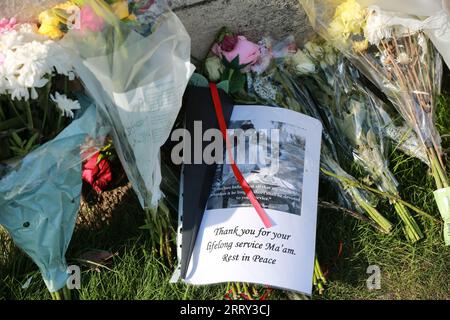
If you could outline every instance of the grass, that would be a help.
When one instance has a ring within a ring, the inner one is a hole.
[[[379,210],[397,224],[392,234],[387,236],[378,233],[368,225],[340,213],[325,211],[320,211],[317,238],[317,252],[328,280],[325,292],[321,295],[314,294],[313,299],[450,299],[450,249],[443,244],[442,225],[420,216],[414,215],[425,233],[425,239],[413,245],[407,242],[392,208],[385,200],[379,203]],[[69,264],[75,263],[81,252],[90,248],[101,249],[116,253],[107,269],[83,267],[81,290],[75,293],[77,299],[223,299],[227,288],[225,284],[195,287],[169,283],[172,272],[167,263],[151,254],[148,231],[139,229],[144,223],[144,216],[132,191],[127,190],[127,201],[120,201],[108,214],[107,220],[100,208],[83,207],[81,215],[88,219],[89,223],[79,223],[67,254]],[[32,261],[15,247],[4,232],[0,229],[0,299],[51,299]],[[398,152],[391,154],[391,169],[399,180],[403,199],[438,218],[439,214],[433,199],[434,184],[425,165]],[[447,151],[450,146],[450,98],[441,100],[437,116],[439,130],[443,135],[443,146]],[[378,265],[381,271],[381,290],[367,290],[366,281],[369,275],[365,272],[370,265]],[[277,292],[270,298],[283,299],[287,296],[282,292]],[[21,286],[32,276],[31,285],[24,290]],[[342,243],[342,254],[338,253]]]

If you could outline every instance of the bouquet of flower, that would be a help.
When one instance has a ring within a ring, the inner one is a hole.
[[[164,0],[155,1],[151,0],[134,1],[129,4],[125,1],[113,1],[112,5],[102,0],[75,1],[79,9],[80,24],[74,23],[69,19],[62,22],[69,26],[61,41],[62,45],[70,52],[75,64],[75,69],[86,89],[97,105],[104,121],[111,127],[113,140],[120,160],[147,215],[147,226],[155,243],[163,247],[161,239],[166,237],[157,231],[171,228],[167,207],[161,204],[162,194],[159,188],[162,180],[160,157],[160,148],[168,138],[182,104],[182,97],[193,70],[190,60],[190,39],[182,24]],[[51,12],[61,16],[60,12],[55,9]]]
[[[384,129],[386,124],[381,112],[383,112],[382,103],[374,94],[364,87],[357,72],[342,56],[338,56],[329,45],[325,45],[317,41],[310,41],[305,46],[305,50],[301,53],[316,65],[313,72],[302,70],[301,66],[296,59],[290,59],[291,69],[299,76],[299,80],[305,83],[318,103],[322,116],[335,124],[335,128],[332,132],[334,141],[342,153],[351,152],[354,160],[368,175],[365,180],[370,184],[375,184],[379,190],[389,195],[396,211],[404,224],[404,230],[407,237],[412,243],[423,237],[419,227],[404,204],[395,200],[400,197],[397,190],[398,183],[388,166],[389,162],[387,155],[388,145]],[[309,80],[304,76],[309,76],[313,81]]]
[[[383,11],[377,6],[365,8],[354,0],[340,1],[336,7],[336,2],[319,0],[314,2],[308,1],[302,1],[306,10],[314,22],[317,29],[325,38],[329,40],[350,59],[355,66],[359,69],[387,96],[408,125],[415,131],[426,151],[430,168],[438,189],[434,194],[442,216],[445,222],[450,221],[450,212],[448,206],[450,199],[449,179],[441,146],[441,141],[435,125],[435,111],[437,95],[440,91],[442,71],[442,60],[424,31],[427,23],[423,23],[409,16]],[[450,246],[450,235],[448,223],[444,223],[446,244]],[[446,24],[448,20],[442,19],[434,23]],[[324,3],[328,5],[328,9],[322,11]]]
[[[89,99],[77,91],[77,85],[73,65],[70,58],[59,42],[39,33],[39,27],[31,23],[18,23],[15,18],[2,18],[0,22],[0,203],[0,224],[6,228],[17,246],[26,252],[39,267],[46,285],[54,298],[68,298],[69,294],[65,287],[68,276],[65,255],[74,228],[79,205],[82,179],[81,172],[81,163],[98,151],[97,136],[96,110]]]
[[[322,171],[332,173],[327,178],[333,182],[336,186],[343,203],[347,208],[354,209],[366,213],[376,224],[379,230],[385,233],[389,233],[392,228],[392,224],[376,210],[376,203],[372,197],[355,186],[357,180],[342,167],[342,157],[338,157],[338,153],[333,139],[334,133],[338,130],[332,118],[326,118],[322,117],[319,111],[320,109],[312,98],[308,89],[301,83],[296,81],[286,68],[282,64],[278,64],[267,70],[261,75],[254,74],[249,82],[249,93],[263,100],[268,104],[286,108],[309,115],[322,121],[324,127],[321,160]],[[267,94],[268,91],[267,86],[272,87],[272,91],[277,93],[270,98]]]
[[[0,23],[0,143],[2,150],[0,161],[12,161],[16,158],[21,158],[41,144],[54,138],[70,121],[74,115],[73,111],[80,109],[80,104],[74,100],[75,96],[69,92],[69,87],[75,79],[72,64],[59,43],[37,33],[37,27],[32,24],[17,24],[16,18],[9,19],[3,18]]]

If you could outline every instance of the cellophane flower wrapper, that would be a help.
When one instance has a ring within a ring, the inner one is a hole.
[[[75,60],[75,69],[87,91],[94,100],[102,116],[112,129],[112,134],[119,157],[143,208],[156,208],[161,197],[160,184],[162,179],[160,165],[160,148],[168,138],[182,104],[182,96],[194,69],[190,62],[190,38],[180,20],[169,8],[165,1],[137,1],[142,4],[136,7],[137,21],[121,21],[109,11],[108,6],[102,0],[85,0],[83,6],[89,6],[102,23],[101,29],[94,31],[73,29],[62,39],[62,45],[71,51]]]
[[[355,1],[309,0],[301,0],[308,15],[318,33],[329,41],[349,58],[352,63],[386,95],[412,128],[417,131],[419,137],[427,147],[434,147],[441,151],[440,138],[434,123],[434,113],[419,109],[417,104],[411,105],[410,101],[425,99],[432,112],[434,108],[436,97],[440,93],[442,74],[442,59],[429,40],[416,25],[416,20],[408,16],[381,11],[378,7],[363,8]],[[393,74],[396,68],[413,63],[417,63],[417,75],[430,80],[426,87],[409,87]],[[394,54],[397,61],[390,61],[387,55],[391,53],[394,45],[399,48]],[[413,120],[409,114],[413,114],[419,119]],[[412,48],[417,48],[419,52],[411,52]],[[358,49],[359,44],[365,49]],[[372,16],[367,20],[366,15]],[[416,109],[411,112],[408,108]],[[376,40],[376,44],[371,42]],[[405,58],[405,62],[400,61]]]
[[[379,186],[382,191],[396,194],[398,183],[389,168],[388,157],[388,152],[389,148],[382,129],[385,125],[384,120],[379,112],[379,106],[382,102],[372,93],[362,86],[358,80],[359,76],[357,71],[347,64],[344,59],[340,59],[335,67],[336,69],[334,86],[335,96],[334,102],[330,107],[340,130],[348,140],[353,148],[353,155],[356,162],[365,169],[370,174],[370,178]]]
[[[399,183],[389,168],[388,152],[389,148],[389,141],[383,129],[390,124],[384,122],[382,101],[362,84],[359,73],[347,60],[341,57],[335,65],[334,82],[335,99],[330,108],[339,127],[339,132],[345,136],[353,150],[354,161],[366,171],[368,183],[375,185],[381,191],[392,196],[399,197]],[[423,235],[417,223],[403,204],[394,200],[390,200],[403,224],[405,234],[412,243],[421,239]]]
[[[275,59],[274,63],[262,73],[248,73],[247,76],[248,81],[247,88],[248,101],[285,108],[306,114],[320,120],[323,125],[323,137],[321,163],[322,168],[348,181],[356,182],[357,180],[342,168],[335,144],[333,140],[333,134],[329,131],[336,131],[335,123],[333,122],[331,117],[326,119],[321,116],[318,108],[315,102],[312,98],[307,88],[300,82],[296,82],[293,77],[286,69],[284,63],[289,56],[284,56]],[[382,231],[388,233],[392,226],[374,209],[376,202],[371,196],[364,191],[352,186],[347,185],[337,178],[326,176],[325,178],[333,184],[337,192],[338,198],[342,205],[351,210],[356,210],[365,215],[369,210],[373,213],[372,217],[376,224],[380,226]],[[287,43],[285,40],[281,43]]]
[[[68,278],[65,254],[72,236],[79,208],[82,183],[82,162],[98,151],[101,144],[101,130],[97,130],[97,122],[96,109],[89,99],[80,97],[80,103],[83,109],[76,112],[76,118],[55,138],[39,147],[14,164],[4,165],[0,168],[0,225],[4,226],[17,246],[30,256],[39,268],[45,283],[50,292],[56,292],[64,287]]]
[[[407,14],[383,11],[377,5],[366,8],[360,6],[355,0],[340,1],[324,0],[300,0],[317,32],[343,52],[356,67],[384,93],[410,128],[414,130],[426,150],[432,172],[438,190],[446,191],[449,187],[449,180],[446,172],[440,137],[435,125],[435,111],[437,98],[440,93],[443,66],[441,57],[425,33],[425,29],[430,27],[416,18]],[[436,192],[435,196],[437,204],[450,201],[446,192]],[[448,223],[450,214],[449,210],[441,211],[447,206],[439,206],[440,212],[444,222]],[[450,244],[450,235],[446,231],[445,236],[446,245]],[[448,19],[443,19],[434,23],[448,25]]]

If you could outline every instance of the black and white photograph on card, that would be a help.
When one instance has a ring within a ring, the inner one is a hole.
[[[260,120],[259,126],[264,125],[264,129],[256,129],[254,123],[250,120],[230,121],[229,134],[232,147],[232,153],[240,171],[253,190],[263,208],[276,210],[297,215],[301,214],[301,191],[303,183],[305,148],[305,137],[299,135],[295,126],[283,122],[270,120],[263,124]],[[224,151],[224,163],[217,166],[211,193],[207,205],[207,210],[242,207],[248,207],[252,206],[236,179],[230,165],[226,163],[227,155]]]

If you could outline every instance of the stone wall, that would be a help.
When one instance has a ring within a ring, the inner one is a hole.
[[[291,34],[295,35],[300,44],[303,38],[312,32],[304,12],[299,4],[298,0],[171,0],[173,9],[185,25],[192,38],[192,52],[194,57],[201,58],[205,55],[217,32],[221,27],[226,26],[247,36],[253,41],[257,41],[264,35],[269,35],[278,38]],[[30,21],[43,9],[66,0],[0,0],[0,16],[13,16],[20,12],[19,20]]]
[[[298,0],[173,0],[173,9],[183,22],[192,39],[192,55],[197,58],[203,58],[207,52],[209,47],[213,41],[214,37],[221,27],[226,26],[249,37],[253,41],[259,40],[261,36],[268,35],[279,39],[292,33],[300,44],[306,36],[311,35],[312,31],[305,13],[299,4]]]

